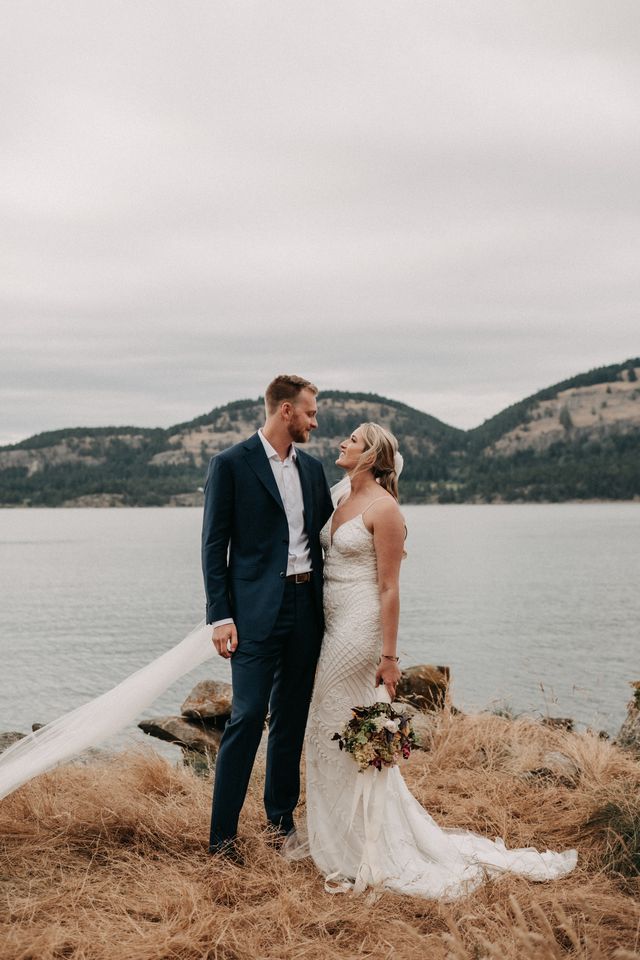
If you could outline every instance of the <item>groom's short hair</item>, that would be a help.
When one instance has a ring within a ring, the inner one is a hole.
[[[304,389],[308,390],[315,395],[318,393],[318,388],[311,382],[301,377],[294,375],[278,375],[268,386],[265,391],[265,404],[268,415],[275,413],[281,404],[286,401],[294,402],[299,393]]]

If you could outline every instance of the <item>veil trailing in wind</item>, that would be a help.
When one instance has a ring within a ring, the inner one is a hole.
[[[212,628],[202,621],[179,643],[105,693],[47,724],[15,743],[0,755],[0,798],[4,797],[35,776],[103,741],[131,722],[175,681],[212,657],[216,652],[211,641]]]
[[[212,627],[201,621],[176,645],[134,673],[110,690],[38,729],[15,743],[0,754],[0,800],[34,777],[102,742],[130,723],[158,698],[161,694],[177,680],[214,656],[216,652],[211,640]],[[346,476],[330,489],[334,506],[350,491],[350,479]],[[401,454],[396,454],[396,467],[398,474],[402,468]]]

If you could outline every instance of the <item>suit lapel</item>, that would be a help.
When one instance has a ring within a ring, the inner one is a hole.
[[[257,433],[256,432],[244,445],[245,457],[249,465],[259,479],[284,512],[284,508],[271,466],[267,457],[263,446]]]
[[[308,534],[312,528],[311,526],[313,511],[313,502],[311,486],[311,479],[309,473],[309,466],[304,454],[297,450],[297,461],[302,490],[305,518],[305,526]]]

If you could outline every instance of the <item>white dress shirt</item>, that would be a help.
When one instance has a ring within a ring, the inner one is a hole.
[[[260,428],[258,434],[270,464],[285,511],[289,529],[289,541],[287,571],[287,575],[309,572],[312,568],[309,540],[304,527],[304,510],[302,488],[297,462],[297,450],[292,442],[286,460],[281,460],[279,455],[264,435]],[[214,627],[234,622],[232,617],[213,622]]]
[[[311,571],[311,555],[308,537],[304,527],[304,510],[302,488],[297,463],[297,451],[292,442],[286,459],[282,461],[276,451],[263,434],[262,430],[257,430],[270,464],[286,513],[289,530],[289,547],[287,575]]]

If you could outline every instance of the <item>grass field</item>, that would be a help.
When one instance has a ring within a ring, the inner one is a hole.
[[[437,719],[429,751],[415,753],[402,769],[413,792],[442,826],[458,826],[505,839],[506,845],[579,849],[578,868],[568,877],[552,883],[535,883],[508,876],[489,882],[469,896],[450,905],[383,893],[380,898],[326,895],[313,862],[286,863],[265,843],[261,797],[263,771],[257,767],[241,825],[249,865],[242,868],[212,860],[206,852],[212,783],[148,750],[60,768],[33,781],[0,802],[0,957],[4,960],[166,960],[348,960],[352,958],[448,960],[554,960],[567,957],[594,960],[640,960],[640,764],[611,744],[594,736],[550,729],[528,719],[510,720],[489,714],[457,717],[445,712]],[[574,782],[522,778],[522,772],[539,767],[545,751],[562,751],[579,767]]]

